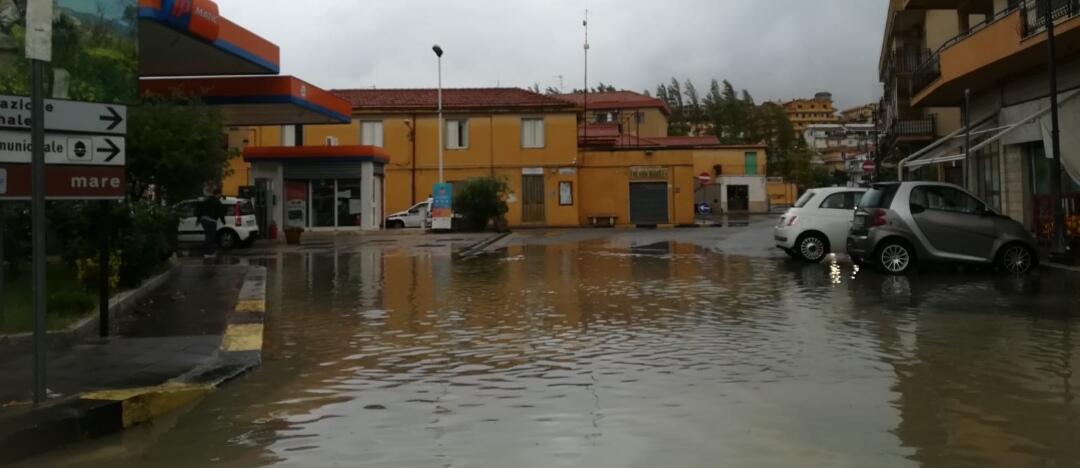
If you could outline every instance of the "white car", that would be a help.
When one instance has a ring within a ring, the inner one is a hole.
[[[775,245],[794,258],[817,263],[830,253],[845,253],[846,239],[850,229],[854,210],[866,189],[856,188],[835,187],[808,190],[780,219],[774,230]]]
[[[259,230],[254,207],[251,200],[228,197],[221,201],[225,211],[225,224],[218,221],[217,234],[218,245],[224,250],[251,246],[258,237]],[[195,215],[196,207],[201,199],[183,201],[175,206],[180,217],[178,239],[182,242],[204,242],[204,232]]]
[[[431,200],[429,199],[411,207],[405,211],[394,213],[388,216],[385,222],[385,228],[390,229],[413,228],[426,228],[430,223],[430,210]]]

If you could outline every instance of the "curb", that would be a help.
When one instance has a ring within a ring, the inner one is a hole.
[[[169,269],[145,281],[137,288],[118,293],[109,299],[109,318],[113,323],[129,312],[143,299],[170,280],[179,270],[180,262],[174,258],[169,260]],[[99,308],[95,306],[93,314],[62,330],[47,331],[47,345],[51,350],[55,346],[70,344],[79,338],[96,337],[98,332],[99,314]],[[16,347],[31,346],[33,339],[33,332],[0,335],[0,353],[9,347]]]
[[[1058,263],[1049,262],[1045,262],[1040,265],[1062,271],[1080,272],[1080,267],[1075,266],[1071,266]]]
[[[53,402],[39,408],[26,407],[11,417],[5,425],[17,428],[0,433],[0,463],[10,462],[76,442],[117,432],[146,422],[197,401],[220,386],[259,366],[262,361],[263,332],[266,309],[266,267],[251,266],[245,276],[236,306],[226,319],[227,323],[218,352],[204,364],[159,386],[108,390],[84,393]]]

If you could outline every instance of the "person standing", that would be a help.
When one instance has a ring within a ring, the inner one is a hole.
[[[204,258],[212,258],[216,255],[217,245],[216,235],[219,221],[223,224],[225,223],[224,214],[224,205],[221,203],[222,193],[220,189],[216,188],[210,196],[204,198],[197,206],[196,216],[200,225],[204,231]]]

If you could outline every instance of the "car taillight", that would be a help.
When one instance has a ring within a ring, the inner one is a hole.
[[[793,216],[788,220],[787,225],[789,227],[790,227],[794,225],[798,217],[799,216]]]
[[[241,213],[242,211],[239,203],[234,205],[235,227],[242,227],[242,217]]]
[[[884,209],[878,209],[874,211],[871,224],[873,226],[883,226],[887,224],[886,216],[888,211]]]

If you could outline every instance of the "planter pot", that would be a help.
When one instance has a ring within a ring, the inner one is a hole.
[[[295,228],[289,228],[284,231],[285,233],[286,243],[290,245],[299,245],[302,233],[304,232],[303,229]]]

